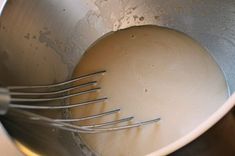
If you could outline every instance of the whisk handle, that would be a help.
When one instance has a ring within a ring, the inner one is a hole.
[[[9,106],[11,100],[10,99],[9,90],[5,88],[0,87],[0,115],[4,115],[6,114],[8,110],[8,106]]]

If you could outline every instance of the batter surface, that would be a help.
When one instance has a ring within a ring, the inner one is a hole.
[[[71,99],[71,103],[102,97],[109,97],[108,101],[104,103],[73,109],[71,113],[72,117],[80,117],[99,113],[117,108],[121,108],[121,113],[79,123],[80,124],[89,124],[106,122],[124,117],[131,116],[135,117],[133,121],[141,121],[155,118],[160,116],[161,120],[159,123],[133,129],[99,134],[80,134],[82,140],[93,150],[99,155],[106,156],[142,156],[155,151],[175,141],[190,132],[206,119],[224,103],[228,96],[228,89],[222,72],[216,63],[206,50],[196,42],[185,34],[172,30],[155,26],[143,26],[139,27],[134,27],[108,34],[90,47],[83,56],[80,61],[74,72],[74,77],[80,75],[102,70],[108,71],[104,76],[96,78],[99,82],[99,86],[103,89],[99,92]]]

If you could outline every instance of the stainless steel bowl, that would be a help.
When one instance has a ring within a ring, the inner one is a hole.
[[[151,24],[172,28],[183,32],[189,35],[201,43],[212,55],[225,73],[231,92],[235,90],[235,22],[235,0],[168,0],[137,0],[133,1],[129,0],[65,0],[9,0],[6,5],[0,18],[0,82],[4,85],[41,84],[56,82],[64,80],[70,77],[75,66],[87,47],[97,39],[106,33],[131,26]],[[25,124],[24,121],[15,119],[18,118],[12,114],[2,123],[12,138],[17,141],[18,147],[22,152],[26,152],[22,145],[35,152],[44,155],[63,155],[77,155],[90,154],[86,146],[78,141],[73,140],[72,134],[54,129],[45,127],[39,124]],[[228,115],[209,131],[190,144],[172,154],[173,155],[235,155],[235,142],[233,138],[235,137],[235,126],[234,111],[231,111]]]

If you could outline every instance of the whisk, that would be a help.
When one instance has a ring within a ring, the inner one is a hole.
[[[39,120],[61,129],[73,132],[84,133],[95,133],[113,131],[127,129],[131,128],[138,127],[149,124],[158,122],[161,118],[157,118],[150,120],[133,123],[128,123],[135,117],[131,116],[102,123],[89,125],[78,125],[73,123],[86,120],[90,120],[117,113],[121,110],[120,109],[116,109],[89,116],[85,116],[80,118],[60,118],[62,119],[55,118],[51,118],[34,113],[26,110],[56,110],[60,109],[63,110],[77,108],[81,106],[92,105],[105,102],[108,98],[106,97],[98,98],[91,100],[84,101],[79,103],[60,105],[54,105],[50,104],[53,101],[66,100],[74,97],[96,92],[100,90],[100,87],[96,87],[98,82],[96,81],[92,81],[84,83],[75,86],[71,84],[73,84],[80,81],[84,79],[91,78],[97,76],[103,76],[106,71],[100,71],[88,74],[63,82],[49,85],[27,86],[16,86],[0,87],[0,115],[6,115],[9,109],[14,109],[14,111],[19,111],[24,114],[30,117],[29,120]],[[73,91],[77,89],[81,89],[86,87],[91,87],[91,89],[84,90],[74,93]],[[49,105],[47,104],[43,104],[43,102],[49,102]],[[125,126],[120,124],[126,122]],[[44,91],[39,91],[35,92],[35,90],[43,90]]]

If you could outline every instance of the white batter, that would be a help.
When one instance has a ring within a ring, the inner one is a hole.
[[[163,119],[159,123],[138,128],[128,130],[98,134],[81,134],[82,140],[99,155],[106,156],[140,156],[148,154],[157,150],[169,144],[190,132],[222,105],[228,96],[227,87],[223,74],[211,56],[196,42],[189,37],[182,33],[172,30],[155,26],[144,26],[140,27],[134,27],[116,32],[108,35],[98,41],[91,47],[87,51],[82,58],[74,72],[74,77],[79,75],[93,72],[101,70],[107,70],[107,73],[98,81],[103,90],[99,93],[72,99],[72,103],[95,98],[107,96],[110,99],[105,103],[72,110],[72,117],[78,117],[90,115],[117,108],[121,108],[121,113],[96,120],[91,120],[79,124],[88,124],[109,121],[123,117],[131,116],[135,117],[134,121],[141,121],[151,119],[159,116]]]

